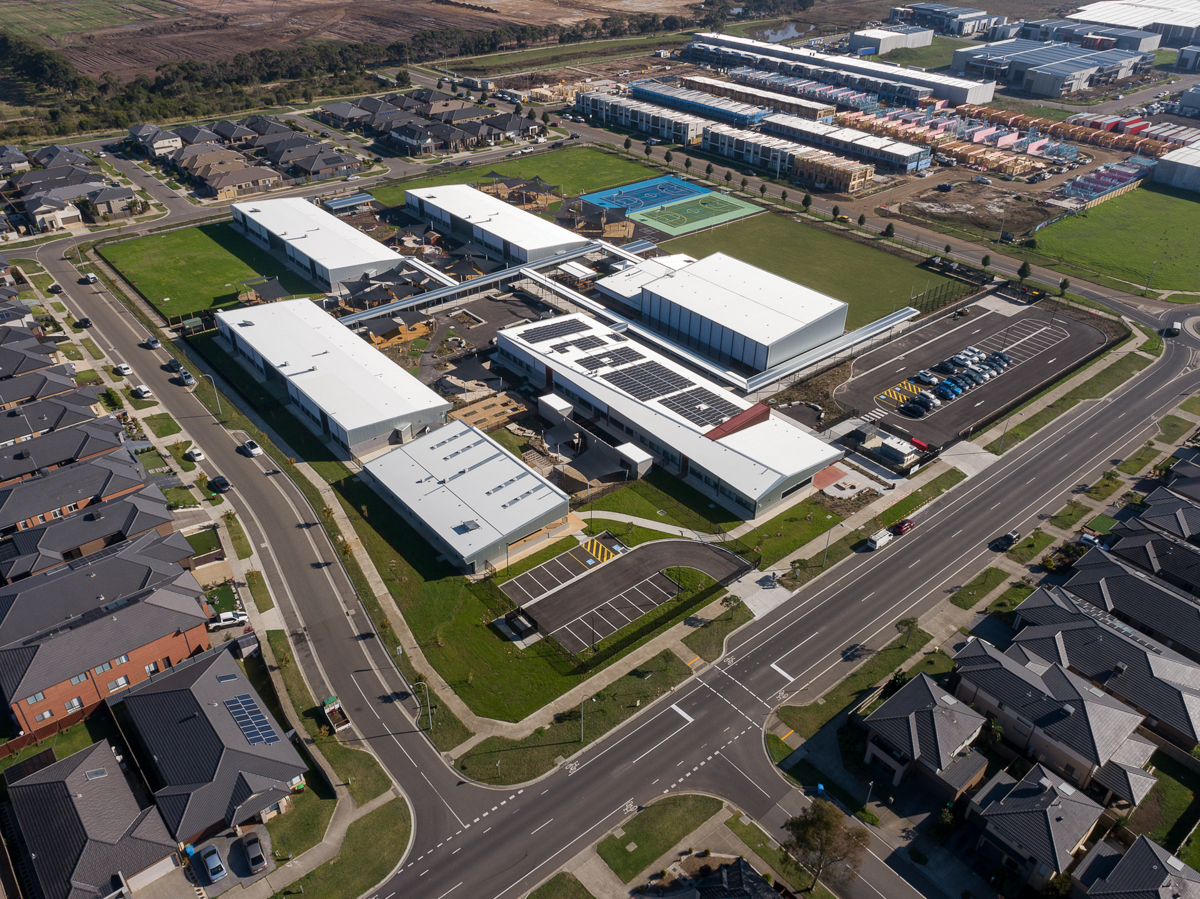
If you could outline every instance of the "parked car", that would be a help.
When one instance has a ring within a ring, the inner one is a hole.
[[[461,167],[468,167],[473,163],[469,160],[465,160],[457,164]]]
[[[932,369],[947,375],[953,375],[957,370],[956,366],[948,360],[943,360],[935,365]]]
[[[242,446],[243,450],[251,457],[255,457],[263,455],[263,450],[253,439],[247,439]]]
[[[161,349],[161,343],[157,337],[150,336],[146,342],[147,348],[154,350]]]
[[[179,373],[179,377],[184,386],[190,387],[196,384],[196,379],[190,372],[185,369],[181,369]]]
[[[81,278],[81,283],[90,284],[97,283],[98,277],[93,273],[88,273]]]
[[[912,519],[904,519],[892,527],[892,532],[898,536],[906,533],[915,527],[916,522]]]
[[[226,477],[218,475],[212,478],[207,482],[210,489],[217,493],[225,493],[232,489],[232,486]]]
[[[944,192],[950,192],[954,190],[954,185],[951,183],[943,182],[936,185],[936,190]]]
[[[192,445],[184,454],[184,458],[192,462],[198,462],[203,461],[207,458],[201,448]]]
[[[201,851],[200,857],[205,869],[209,882],[213,884],[227,876],[227,871],[222,862],[218,847],[211,845]]]
[[[246,624],[248,621],[248,614],[242,611],[231,611],[227,612],[222,612],[209,618],[206,626],[208,631],[214,631]]]
[[[54,283],[49,288],[50,292],[54,294],[60,294],[64,291],[62,285],[58,283]]]
[[[347,176],[345,180],[347,182],[353,182],[359,180],[359,176],[355,174],[350,174],[352,175]]]
[[[1019,531],[1014,529],[995,541],[994,545],[999,552],[1006,552],[1019,541],[1021,536]]]
[[[917,418],[922,418],[927,414],[928,410],[923,406],[913,401],[910,401],[903,404],[899,407],[899,411],[910,417]]]
[[[252,875],[267,868],[267,863],[258,834],[252,831],[243,838],[243,848]]]
[[[183,370],[183,365],[178,359],[172,358],[166,364],[167,370],[171,372],[179,372]]]
[[[132,395],[137,398],[142,399],[149,398],[153,396],[152,392],[148,386],[144,385],[137,385],[132,390]]]
[[[940,405],[940,401],[921,395],[918,395],[910,401],[920,406],[928,412],[932,411],[936,405]]]
[[[936,386],[940,381],[940,379],[927,370],[922,370],[917,372],[914,379],[922,383],[932,386]]]
[[[521,150],[514,150],[508,154],[508,158],[517,157],[523,154]]]
[[[923,398],[927,400],[932,401],[934,406],[936,407],[940,405],[940,403],[929,390],[923,390],[918,393],[918,398]]]
[[[76,323],[79,327],[84,329],[91,328],[93,324],[91,319],[88,317],[84,317],[79,319],[78,319]]]

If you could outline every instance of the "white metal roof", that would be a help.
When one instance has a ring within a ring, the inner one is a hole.
[[[530,250],[548,249],[563,246],[582,246],[589,241],[568,230],[468,185],[444,185],[433,187],[408,189],[406,196],[425,200],[426,204],[471,224],[501,240],[507,240],[510,244]]]
[[[717,253],[644,285],[646,290],[766,346],[772,345],[822,317],[846,305],[841,301],[721,253]]]
[[[377,262],[381,271],[403,262],[403,257],[344,221],[301,198],[282,198],[231,204],[233,208],[309,258],[331,270]]]
[[[1200,148],[1194,147],[1185,147],[1180,149],[1174,150],[1159,158],[1159,162],[1168,162],[1191,167],[1200,167]]]
[[[477,428],[457,420],[368,462],[365,468],[461,555],[466,558],[555,511],[567,515],[569,496]]]
[[[826,443],[771,413],[770,418],[715,441],[704,435],[713,428],[692,422],[663,405],[662,400],[700,387],[709,390],[741,411],[751,408],[751,404],[647,346],[630,341],[583,313],[552,318],[552,323],[580,322],[585,328],[561,338],[532,343],[523,339],[521,334],[548,322],[521,325],[498,332],[502,347],[507,342],[569,378],[610,409],[613,414],[674,449],[748,497],[759,498],[790,476],[830,464],[843,455]],[[602,376],[618,369],[635,367],[651,361],[686,377],[689,385],[650,400],[640,400],[613,385]],[[601,348],[580,349],[572,343],[589,336],[604,340],[606,346],[633,348],[642,358],[629,362],[590,370],[577,360],[604,354]]]
[[[420,411],[450,407],[449,403],[310,301],[301,299],[219,312],[216,316],[332,419],[348,431]]]
[[[649,258],[639,263],[635,263],[595,283],[597,288],[609,295],[623,299],[635,306],[640,307],[641,290],[643,286],[663,276],[695,262],[695,259],[684,254],[676,254]]]
[[[1103,0],[1099,2],[1086,4],[1066,18],[1078,21],[1118,27],[1145,29],[1156,24],[1190,28],[1200,27],[1200,0]]]

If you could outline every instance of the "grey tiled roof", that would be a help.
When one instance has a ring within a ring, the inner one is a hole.
[[[56,144],[42,147],[29,153],[29,158],[37,162],[45,168],[51,168],[66,165],[88,165],[92,162],[85,153],[74,147]]]
[[[1101,860],[1107,864],[1088,865],[1103,870],[1100,877],[1090,883],[1086,896],[1107,899],[1200,899],[1200,874],[1142,834],[1114,866],[1107,858]]]
[[[1179,495],[1195,501],[1200,501],[1200,466],[1193,461],[1182,461],[1169,470],[1167,477],[1168,484],[1171,491]]]
[[[895,749],[914,759],[920,759],[936,771],[944,769],[953,759],[957,749],[977,735],[984,722],[985,718],[940,688],[924,673],[907,683],[866,719],[866,724]]]
[[[40,475],[0,487],[0,529],[9,528],[21,521],[73,503],[104,501],[141,488],[147,477],[145,471],[127,448],[121,447],[106,455],[61,467]]]
[[[183,840],[219,822],[229,825],[242,822],[287,795],[289,781],[305,773],[306,767],[229,652],[223,646],[133,688],[121,698],[140,747],[143,768],[154,782],[155,797],[170,832]],[[246,693],[252,697],[279,738],[277,742],[250,744],[224,702]]]
[[[217,133],[203,126],[189,125],[175,130],[175,133],[187,144],[193,144],[218,141],[219,137]]]
[[[219,121],[213,125],[212,129],[214,133],[226,141],[240,141],[252,137],[256,134],[250,129],[231,121]]]
[[[33,402],[5,411],[0,411],[0,445],[19,441],[51,431],[72,427],[96,419],[97,414],[94,408],[100,401],[91,387],[84,387],[49,399]]]
[[[0,334],[0,379],[5,379],[47,368],[55,364],[53,357],[57,352],[56,345],[40,341],[34,336],[25,337],[13,334]],[[7,330],[11,332],[20,331],[28,333],[28,329],[5,325],[0,325],[0,332]]]
[[[54,396],[74,390],[76,386],[73,373],[66,365],[61,365],[0,381],[0,404],[23,403]]]
[[[964,790],[977,776],[986,769],[988,762],[987,757],[972,749],[955,759],[944,769],[939,774],[939,779],[957,792]]]
[[[1099,805],[1040,764],[1033,766],[1019,782],[1008,784],[994,779],[985,786],[981,795],[987,798],[987,806],[980,803],[984,817],[990,826],[1008,842],[1020,847],[1039,862],[1047,865],[1059,874],[1072,862],[1071,852],[1093,827],[1103,811]]]
[[[1119,524],[1112,529],[1110,553],[1122,561],[1163,579],[1174,586],[1193,594],[1200,592],[1200,551],[1193,546],[1175,537],[1142,525],[1137,518]]]
[[[1053,587],[1039,589],[1017,608],[1018,619],[1025,625],[1016,635],[1014,645],[1025,647],[1042,658],[1062,664],[1193,740],[1200,740],[1200,665],[1157,643],[1097,607],[1078,600],[1065,591]]]
[[[118,872],[129,878],[170,855],[176,848],[156,807],[140,808],[134,793],[114,757],[110,743],[101,741],[7,786],[18,825],[31,854],[33,871],[45,899],[97,899],[110,894],[119,885]]]
[[[985,640],[973,639],[955,657],[962,680],[974,684],[1041,729],[1049,737],[1068,747],[1097,766],[1104,765],[1143,721],[1143,715],[1059,665],[1025,651],[1016,643],[1006,655]]]
[[[758,872],[746,861],[740,857],[732,862],[721,865],[709,875],[697,879],[694,884],[694,899],[777,899],[777,895]]]
[[[1118,763],[1110,760],[1094,776],[1093,781],[1110,790],[1118,797],[1137,806],[1150,791],[1158,780],[1154,776],[1141,768]]]
[[[1144,524],[1173,534],[1185,540],[1191,540],[1200,536],[1200,509],[1187,499],[1174,493],[1166,487],[1159,487],[1147,495],[1145,502],[1146,508],[1137,516]]]

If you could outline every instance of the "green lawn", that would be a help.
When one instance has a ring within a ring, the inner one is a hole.
[[[219,549],[221,545],[217,528],[209,527],[189,534],[185,538],[191,547],[195,555],[203,555]]]
[[[1038,528],[1033,530],[1030,534],[1021,540],[1006,553],[1007,557],[1018,564],[1027,564],[1037,557],[1054,542],[1054,537]]]
[[[119,393],[114,389],[110,387],[99,395],[101,402],[107,411],[114,412],[124,408],[124,403]]]
[[[579,513],[586,519],[586,512],[591,510],[617,512],[677,526],[710,533],[727,530],[740,524],[742,520],[677,477],[656,468],[651,474],[580,508]]]
[[[1144,286],[1154,267],[1151,289],[1195,290],[1200,281],[1200,254],[1194,252],[1194,235],[1200,232],[1200,206],[1191,194],[1158,185],[1149,185],[1104,203],[1080,215],[1069,217],[1037,233],[1038,253],[1058,259],[1068,264]],[[1128,240],[1129,233],[1138,235],[1137,241]]]
[[[1115,526],[1116,522],[1113,518],[1103,515],[1098,515],[1089,522],[1087,526],[1090,529],[1102,535],[1106,535],[1110,534],[1113,527]]]
[[[135,410],[141,410],[158,405],[157,400],[153,398],[143,399],[133,396],[131,388],[120,388],[120,392]]]
[[[1194,415],[1200,416],[1200,393],[1184,401],[1180,406],[1182,410]]]
[[[989,567],[953,594],[949,600],[957,607],[968,610],[972,608],[987,595],[1002,584],[1008,576],[1006,572],[994,567]]]
[[[1160,455],[1160,451],[1151,443],[1125,459],[1117,466],[1118,470],[1129,475],[1135,475],[1147,468]]]
[[[79,386],[96,385],[102,383],[102,375],[97,371],[93,369],[84,369],[77,372],[74,376],[75,383]]]
[[[100,709],[80,722],[16,753],[0,760],[0,772],[19,762],[48,748],[54,748],[57,760],[61,760],[103,739],[109,739],[119,746],[124,744],[110,713],[105,709]]]
[[[502,583],[538,566],[553,558],[578,546],[580,542],[574,537],[566,537],[551,544],[503,569],[495,578],[497,584]]]
[[[58,344],[59,351],[60,349],[69,361],[79,362],[83,360],[83,354],[75,344],[68,342]]]
[[[799,890],[808,891],[811,883],[811,875],[805,870],[797,865],[778,845],[776,841],[755,824],[746,824],[742,822],[742,816],[735,814],[726,820],[725,825],[756,854],[770,865],[775,878],[784,882]],[[809,896],[818,899],[835,899],[834,895],[822,884],[818,884],[817,890],[809,892]]]
[[[593,518],[590,514],[586,517],[587,525],[584,532],[589,536],[595,536],[607,531],[615,537],[624,545],[628,547],[633,547],[646,542],[664,539],[678,539],[678,536],[627,522],[620,522],[599,517]]]
[[[253,553],[253,549],[237,516],[232,511],[225,514],[221,517],[229,532],[231,541],[238,559],[242,560],[249,559]]]
[[[265,824],[271,838],[272,852],[285,856],[289,854],[294,857],[321,842],[336,805],[336,794],[330,787],[321,773],[310,760],[304,747],[299,745],[298,750],[309,765],[305,778],[306,787],[302,792],[293,794],[293,809],[287,813],[273,818]]]
[[[160,413],[143,417],[144,424],[159,438],[163,438],[182,432],[181,426],[167,413]]]
[[[257,610],[262,613],[275,607],[261,571],[249,570],[246,574],[246,578],[253,602]]]
[[[488,435],[506,449],[519,458],[531,445],[529,438],[518,435],[504,428],[499,428]]]
[[[807,758],[803,758],[785,767],[781,764],[792,752],[781,739],[773,734],[767,734],[768,750],[772,758],[790,779],[798,785],[810,791],[814,790],[818,784],[823,785],[827,793],[835,799],[846,809],[861,820],[875,826],[879,824],[879,818],[853,795],[825,773]]]
[[[466,169],[456,168],[425,178],[379,186],[368,191],[387,206],[404,205],[406,188],[417,188],[449,184],[485,184],[489,181],[483,177],[488,171],[496,171],[502,175],[529,178],[540,175],[544,180],[560,188],[566,196],[595,191],[660,176],[660,171],[622,156],[589,147],[563,149],[534,157],[508,160]]]
[[[777,712],[780,718],[802,738],[809,739],[846,707],[861,701],[875,685],[897,669],[916,653],[931,637],[919,629],[905,646],[904,637],[898,637],[877,653],[870,655],[868,659],[840,683],[825,694],[823,703],[817,702],[801,706],[781,706]]]
[[[446,752],[458,746],[473,735],[452,710],[443,703],[436,690],[429,689],[424,674],[416,670],[409,655],[405,653],[397,655],[398,665],[405,678],[413,688],[413,693],[420,706],[417,722],[418,728],[426,732],[435,746],[441,751]],[[432,707],[432,731],[430,727],[430,707]],[[419,685],[426,681],[424,686]]]
[[[592,893],[587,890],[574,875],[566,872],[560,872],[528,896],[528,899],[595,899]]]
[[[1110,470],[1103,473],[1100,479],[1085,492],[1090,499],[1097,501],[1102,501],[1107,499],[1123,485],[1123,481],[1115,472]]]
[[[1063,530],[1072,530],[1079,522],[1086,515],[1091,511],[1091,507],[1082,503],[1072,500],[1051,519],[1051,524]]]
[[[556,65],[612,55],[645,53],[655,46],[677,45],[687,41],[691,34],[685,32],[672,33],[659,33],[624,38],[561,44],[460,59],[453,63],[454,71],[460,75],[486,75],[493,76],[507,71],[522,70],[528,67]]]
[[[199,504],[194,493],[193,494],[190,488],[184,487],[167,487],[162,490],[169,504],[169,508],[176,508],[194,506]]]
[[[1175,444],[1194,426],[1191,422],[1174,415],[1167,415],[1159,421],[1160,434],[1157,439],[1161,442],[1168,444]]]
[[[206,593],[206,600],[216,614],[237,610],[236,598],[232,586],[223,583],[221,586]]]
[[[948,67],[952,63],[954,51],[961,48],[974,45],[973,41],[963,41],[940,37],[934,37],[931,45],[912,49],[899,49],[883,55],[871,58],[908,67],[916,67],[928,70]]]
[[[727,548],[742,555],[761,569],[765,569],[840,523],[843,519],[812,499],[806,499],[738,538],[724,544]]]
[[[593,742],[690,676],[690,669],[669,648],[583,701],[583,728],[584,744],[580,742],[580,712],[578,707],[558,715],[552,724],[519,741],[500,737],[490,737],[471,749],[458,760],[457,768],[471,778],[488,783],[510,784],[528,781],[552,769],[558,757],[568,757],[588,743]]]
[[[169,445],[168,449],[172,456],[175,462],[183,472],[188,472],[196,470],[197,464],[184,457],[184,455],[191,446],[193,441],[187,440],[185,441],[177,441]]]
[[[907,305],[911,289],[924,290],[927,283],[932,289],[947,279],[920,268],[913,262],[812,226],[774,215],[761,215],[742,221],[673,239],[662,244],[663,249],[673,253],[685,253],[698,258],[722,252],[836,298],[849,304],[846,327],[853,330]]]
[[[260,277],[278,277],[286,288],[298,294],[308,295],[316,292],[316,288],[289,270],[276,258],[240,235],[228,223],[217,223],[104,245],[99,251],[137,290],[142,296],[165,316],[178,317],[235,303],[242,282]]]
[[[105,358],[104,354],[90,337],[84,337],[79,341],[92,357],[95,360],[101,360]]]
[[[987,611],[989,615],[995,616],[1007,622],[1011,622],[1013,612],[1036,588],[1027,584],[1017,582],[1013,584],[989,605]]]
[[[955,467],[935,477],[924,486],[912,492],[883,511],[875,519],[875,523],[882,528],[890,527],[900,521],[911,516],[914,512],[938,498],[943,493],[955,486],[966,478],[966,475]]]
[[[623,826],[624,836],[610,835],[599,843],[596,851],[624,884],[630,882],[643,870],[669,849],[721,810],[722,801],[706,796],[681,795],[665,797],[646,808]],[[632,844],[637,844],[631,852],[627,847]]]
[[[1130,818],[1128,828],[1133,834],[1145,834],[1148,838],[1174,853],[1200,819],[1200,802],[1196,801],[1200,788],[1200,775],[1190,770],[1161,752],[1156,752],[1151,760],[1158,781]]]
[[[1146,340],[1141,343],[1138,348],[1140,351],[1148,353],[1155,356],[1160,356],[1164,349],[1164,342],[1161,336],[1158,332],[1143,325],[1134,323],[1137,329],[1146,335]]]
[[[753,615],[744,603],[740,602],[731,609],[726,609],[714,618],[706,621],[695,630],[683,638],[682,642],[697,653],[699,657],[709,662],[715,661],[722,654],[726,637],[738,628],[753,619]]]

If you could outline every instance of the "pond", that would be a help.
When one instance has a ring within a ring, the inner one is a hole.
[[[794,39],[814,30],[815,26],[810,24],[806,26],[795,23],[787,23],[784,27],[765,29],[760,32],[758,39],[772,43],[776,43]]]

